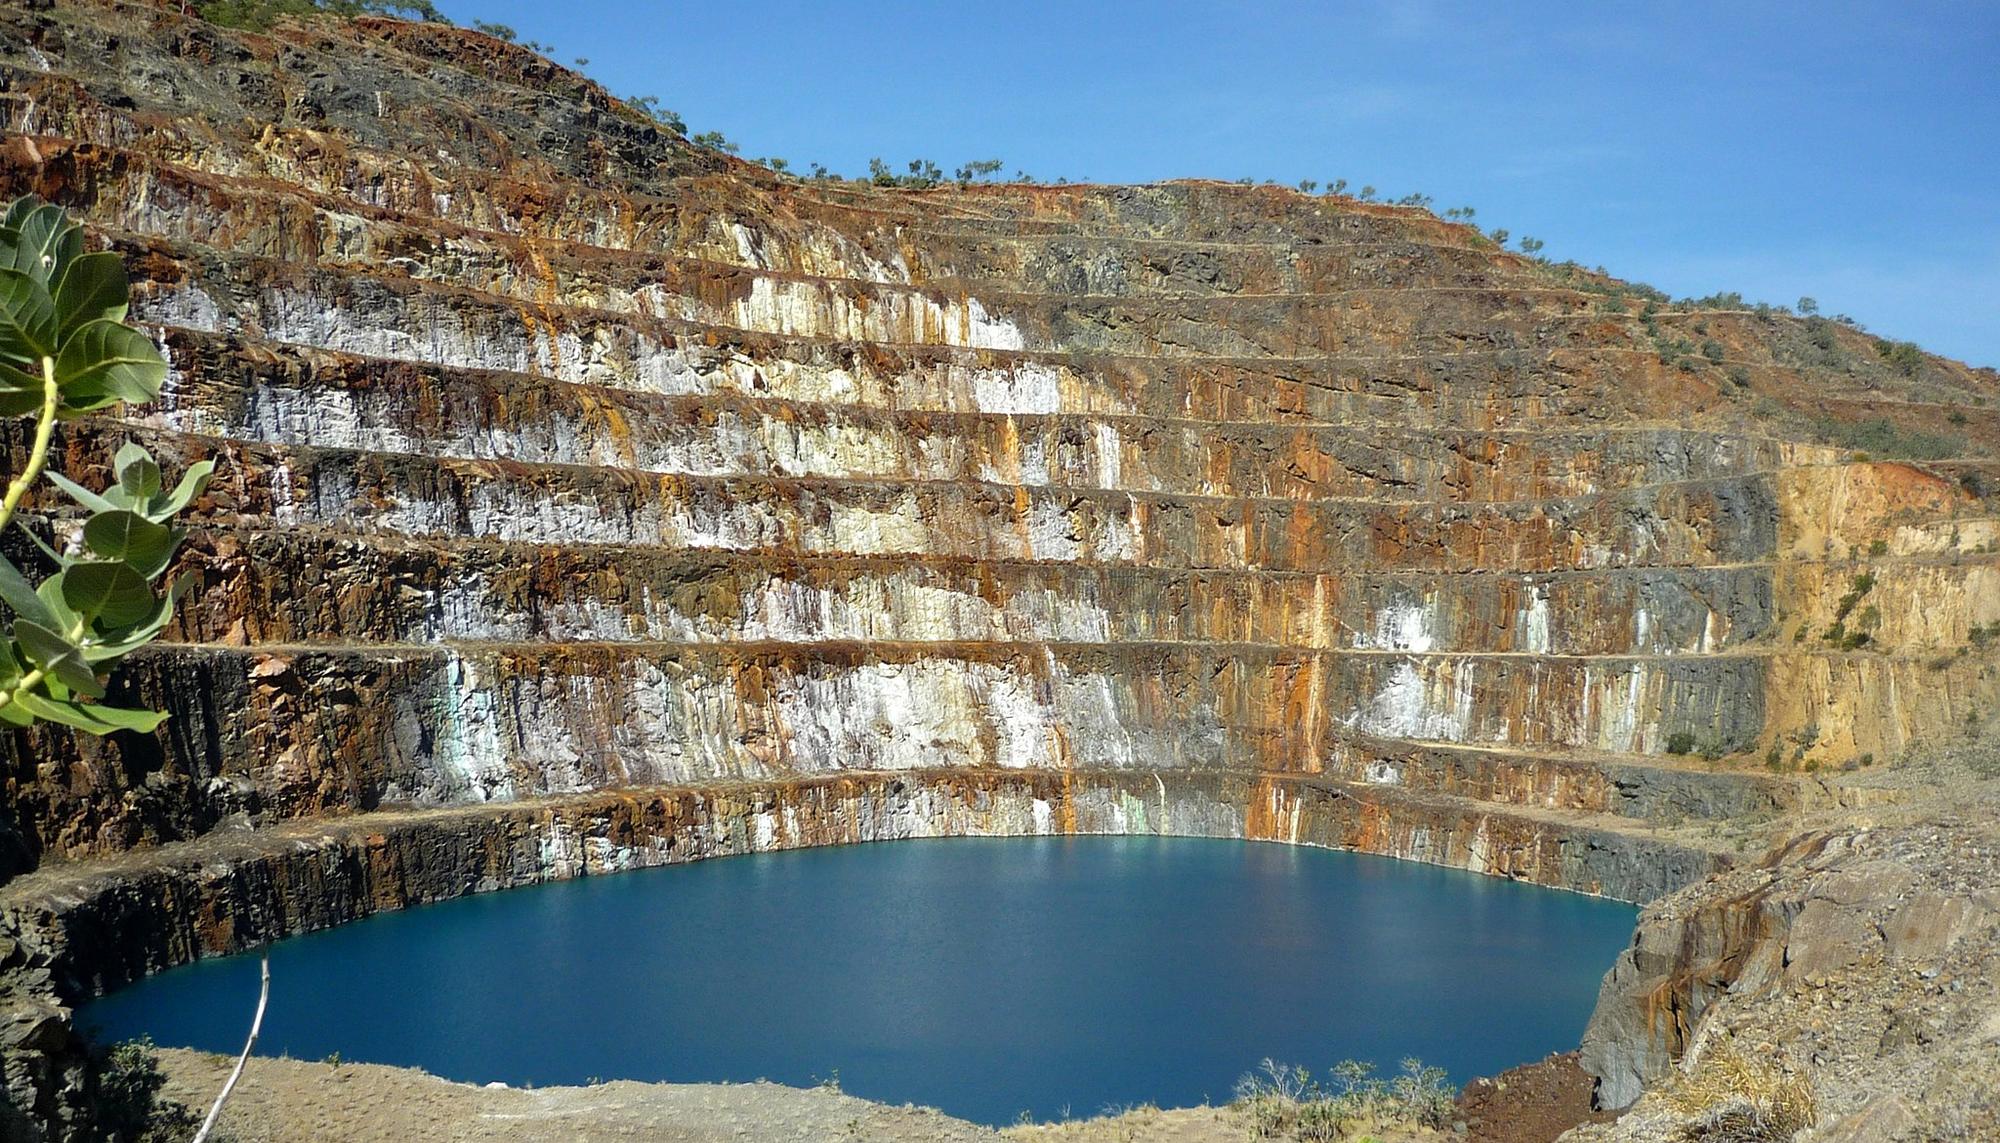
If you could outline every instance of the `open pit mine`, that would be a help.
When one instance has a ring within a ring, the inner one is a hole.
[[[158,732],[97,739],[49,728],[0,733],[0,1137],[87,1139],[95,1080],[73,1007],[153,971],[387,910],[532,883],[791,847],[951,835],[1152,833],[1260,839],[1358,850],[1649,904],[1579,1046],[1602,1109],[1639,1108],[1590,1138],[1625,1137],[1718,1039],[1795,1065],[1818,1086],[1819,1139],[1994,1138],[2000,1050],[1995,712],[2000,709],[2000,375],[1929,356],[1887,356],[1871,334],[1827,319],[1652,301],[1604,274],[1518,255],[1422,209],[1198,180],[1145,186],[945,185],[921,191],[785,176],[691,144],[569,69],[471,30],[385,19],[308,20],[237,32],[150,2],[38,0],[0,10],[0,190],[61,203],[132,270],[134,315],[172,365],[160,401],[62,425],[56,464],[90,484],[117,442],[136,439],[172,466],[218,461],[181,558],[195,582],[167,636],[114,676],[113,699],[171,713]],[[29,526],[60,530],[64,505],[37,497]],[[30,445],[19,420],[0,425],[10,467]]]

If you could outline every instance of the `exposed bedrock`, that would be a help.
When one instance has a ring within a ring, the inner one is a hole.
[[[1722,1043],[1809,1068],[1817,1075],[1825,1122],[1842,1124],[1836,1138],[1984,1138],[1999,1124],[1993,1090],[2000,1054],[2000,1002],[1991,973],[2000,933],[2000,899],[1989,879],[1996,821],[1991,789],[1925,822],[1804,832],[1757,860],[1663,899],[1644,911],[1633,944],[1611,969],[1583,1044],[1583,1064],[1599,1078],[1599,1101],[1623,1108],[1672,1071],[1676,1061]],[[1654,1138],[1640,1125],[1634,1138]]]
[[[1183,832],[1341,845],[1646,902],[1720,868],[1744,825],[1838,801],[1812,772],[1883,764],[1916,746],[1960,740],[2000,703],[2000,377],[1946,360],[1889,358],[1861,330],[1784,313],[1653,303],[1600,273],[1527,259],[1423,210],[1228,184],[894,188],[791,178],[690,145],[571,71],[475,32],[370,18],[229,31],[149,2],[70,0],[0,8],[0,190],[61,201],[133,269],[135,311],[173,366],[159,403],[61,426],[57,465],[89,483],[124,439],[220,471],[188,518],[190,590],[166,641],[129,661],[113,696],[173,714],[154,735],[0,734],[0,886],[18,934],[0,952],[9,1013],[8,1097],[53,1138],[78,1134],[64,1002],[157,967],[404,904],[553,877],[781,846],[954,833]],[[1604,1016],[1590,1057],[1618,1096],[1686,1047],[1643,1021]],[[62,502],[33,496],[25,516],[51,542],[72,527]],[[1660,935],[1645,933],[1619,980],[1659,972]],[[18,465],[30,437],[8,422],[0,452]]]
[[[1237,774],[981,773],[918,771],[695,787],[655,788],[532,802],[500,810],[392,811],[249,831],[226,831],[166,848],[121,869],[52,865],[9,886],[0,899],[12,926],[44,961],[61,999],[72,1003],[154,970],[392,908],[534,882],[796,847],[929,837],[1148,833],[1269,840],[1357,850],[1638,900],[1720,867],[1717,856],[1637,834],[1614,834],[1461,799],[1376,790],[1326,780]]]
[[[79,744],[48,734],[44,765],[69,756],[117,781],[122,768],[143,767],[141,789],[187,799],[186,812],[210,822],[249,805],[278,819],[399,804],[482,802],[628,786],[839,771],[937,768],[1227,770],[1254,756],[1271,772],[1312,773],[1359,765],[1366,781],[1424,785],[1398,758],[1425,756],[1429,743],[1506,747],[1521,772],[1563,763],[1518,756],[1518,751],[1569,747],[1632,752],[1662,725],[1705,742],[1746,743],[1760,726],[1761,664],[1757,659],[1639,660],[1298,654],[1248,646],[1045,644],[1032,648],[871,644],[809,647],[587,644],[552,652],[531,646],[480,649],[162,651],[132,662],[125,680],[137,700],[165,704],[175,717],[164,751],[142,753],[135,744]],[[43,847],[108,852],[189,823],[147,819],[144,795],[93,819],[54,794],[45,804],[23,801],[17,826]],[[1558,721],[1536,713],[1535,701],[1563,701],[1582,715]]]

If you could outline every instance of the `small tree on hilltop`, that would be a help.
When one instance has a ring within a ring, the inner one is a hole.
[[[712,130],[694,135],[691,140],[695,145],[735,155],[739,150],[739,145],[728,139],[720,130]]]
[[[955,171],[955,176],[961,187],[965,187],[976,181],[985,179],[999,172],[1003,167],[1002,161],[997,159],[969,161]]]
[[[155,400],[168,370],[165,361],[149,338],[126,323],[129,282],[116,253],[85,253],[81,228],[60,208],[28,195],[14,202],[0,219],[0,416],[34,419],[28,455],[0,501],[0,535],[5,535],[27,493],[44,476],[89,515],[55,546],[24,526],[22,530],[50,570],[38,582],[0,553],[0,600],[11,615],[0,646],[0,723],[20,728],[44,721],[103,736],[116,730],[152,731],[166,715],[106,705],[105,680],[124,656],[152,641],[167,626],[186,579],[162,593],[155,585],[171,563],[184,534],[170,522],[204,490],[214,467],[209,460],[194,465],[169,489],[159,466],[142,446],[126,442],[113,456],[114,483],[98,493],[46,469],[56,424],[121,403]]]

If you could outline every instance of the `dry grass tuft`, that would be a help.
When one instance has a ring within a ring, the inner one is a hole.
[[[1661,1093],[1664,1102],[1675,1112],[1692,1118],[1675,1134],[1676,1143],[1787,1143],[1799,1132],[1818,1122],[1817,1099],[1809,1079],[1769,1061],[1751,1059],[1733,1046],[1722,1043],[1704,1054],[1694,1073],[1682,1077]]]

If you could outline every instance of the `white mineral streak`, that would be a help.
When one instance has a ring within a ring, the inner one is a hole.
[[[1024,362],[1012,368],[975,367],[956,370],[956,378],[970,395],[972,408],[980,412],[1014,414],[1042,414],[1062,411],[1062,374],[1056,367],[1040,363]]]
[[[1082,480],[1072,480],[1071,483],[1088,483],[1092,486],[1103,488],[1123,488],[1122,478],[1123,474],[1122,467],[1123,445],[1119,434],[1114,426],[1099,421],[1094,427],[1095,461],[1093,473]]]
[[[682,415],[639,407],[620,409],[584,391],[573,413],[552,413],[516,430],[484,423],[477,410],[460,407],[448,421],[412,427],[406,394],[376,389],[297,388],[265,383],[251,389],[239,417],[225,417],[218,407],[196,404],[183,412],[171,403],[160,420],[171,427],[274,443],[476,460],[503,460],[615,468],[652,473],[697,476],[761,475],[879,480],[969,481],[1123,489],[1156,490],[1163,482],[1143,469],[1127,474],[1117,427],[1096,422],[1087,452],[1059,465],[1051,465],[1049,436],[1064,430],[1038,423],[1026,442],[1010,424],[1003,433],[1004,464],[987,447],[987,425],[946,423],[917,434],[904,425],[833,409],[809,421],[785,411],[720,412],[712,424],[687,423]]]
[[[946,768],[1135,768],[1142,757],[1173,766],[1177,749],[1163,739],[1137,744],[1117,720],[1117,684],[1104,674],[1073,674],[1050,656],[1036,666],[1020,661],[992,663],[940,658],[772,673],[766,696],[753,702],[741,695],[732,665],[709,666],[627,659],[604,675],[546,673],[509,679],[505,684],[506,750],[535,773],[535,793],[557,793],[609,786],[857,770],[886,771]],[[490,719],[491,697],[479,709]]]
[[[1465,868],[1472,872],[1481,873],[1493,872],[1493,849],[1490,834],[1490,818],[1482,815],[1469,842],[1465,860]]]
[[[671,836],[651,837],[637,845],[626,845],[552,814],[536,828],[538,872],[551,878],[614,872],[706,857],[815,844],[949,836],[1002,836],[1047,835],[1066,829],[1095,834],[1165,832],[1153,819],[1148,804],[1123,789],[1077,782],[1066,794],[1066,811],[1059,823],[1053,802],[1022,789],[1003,787],[983,791],[971,802],[945,790],[913,782],[896,791],[878,789],[846,799],[825,790],[804,789],[785,805],[781,816],[762,806],[745,815],[721,816],[700,812]],[[1177,832],[1191,836],[1242,837],[1243,807],[1218,802],[1198,789],[1181,787],[1172,792],[1172,810],[1183,825]],[[1288,834],[1298,829],[1287,820],[1298,812],[1296,804],[1284,814]]]
[[[1581,725],[1575,729],[1576,744],[1617,752],[1643,752],[1656,746],[1657,724],[1646,717],[1659,715],[1659,679],[1639,661],[1613,665],[1590,663],[1585,672],[1585,706]]]
[[[962,412],[1033,414],[1064,411],[1130,413],[1124,394],[1068,366],[1032,361],[986,364],[972,355],[909,364],[894,372],[878,373],[870,362],[832,354],[810,345],[755,360],[732,348],[707,346],[699,337],[667,342],[614,316],[577,332],[526,304],[510,309],[454,305],[443,297],[420,294],[370,298],[366,313],[357,313],[350,302],[297,287],[268,287],[239,312],[226,315],[200,287],[183,285],[142,297],[135,313],[144,320],[212,332],[228,326],[249,326],[271,341],[446,367],[535,373],[561,380],[666,395],[739,394],[799,401]],[[900,307],[881,307],[879,320],[929,321],[936,345],[970,350],[1017,348],[1025,336],[1009,321],[993,316],[977,298],[939,304],[911,294]],[[773,285],[764,287],[774,306],[783,292]]]
[[[133,319],[145,322],[212,333],[220,330],[224,323],[222,311],[210,294],[191,282],[185,282],[170,286],[155,285],[135,292],[132,308]]]
[[[1365,780],[1370,784],[1394,786],[1402,784],[1403,778],[1401,768],[1389,760],[1373,760],[1366,765],[1364,773]]]
[[[1499,670],[1509,660],[1452,657],[1404,659],[1389,667],[1369,697],[1341,717],[1342,724],[1367,734],[1420,741],[1467,742],[1501,741],[1532,742],[1624,752],[1644,752],[1654,748],[1664,680],[1640,661],[1607,665],[1596,661],[1583,665],[1580,678],[1563,679],[1565,667],[1537,661]],[[1571,694],[1580,686],[1580,709],[1570,714],[1548,708],[1546,695]],[[1390,769],[1369,766],[1366,776],[1371,783],[1392,781]],[[1476,681],[1484,669],[1495,676],[1482,688]],[[1482,691],[1489,696],[1485,706],[1476,701]]]
[[[1518,612],[1516,626],[1519,633],[1517,645],[1513,649],[1524,653],[1547,654],[1550,650],[1550,601],[1545,584],[1535,584],[1529,588],[1526,603]]]
[[[1356,632],[1356,648],[1407,651],[1422,653],[1430,651],[1434,644],[1432,629],[1434,596],[1427,595],[1420,601],[1400,596],[1392,599],[1376,613],[1372,632]]]
[[[736,219],[714,219],[705,237],[691,244],[691,253],[703,259],[758,269],[829,278],[851,278],[881,284],[907,284],[911,277],[900,253],[886,263],[874,257],[853,240],[822,225],[804,224],[793,234],[753,228]]]
[[[1695,653],[1707,653],[1719,649],[1724,636],[1721,630],[1721,616],[1712,609],[1705,611],[1703,628],[1696,644],[1692,649]]]
[[[1026,348],[1026,339],[1017,324],[992,314],[980,299],[969,297],[941,302],[921,292],[900,289],[866,294],[852,293],[842,283],[761,276],[752,279],[747,296],[734,298],[724,308],[652,285],[637,291],[643,305],[692,321],[784,336],[893,344],[942,345],[977,349],[1018,350]]]
[[[272,506],[271,512],[274,522],[281,524],[296,524],[301,516],[298,502],[293,492],[294,484],[293,474],[289,461],[281,461],[271,467],[268,477]]]
[[[447,803],[510,801],[515,797],[513,778],[499,738],[499,721],[493,693],[476,664],[454,655],[447,657],[439,696],[434,757],[438,781],[435,789],[414,792],[419,803]]]

